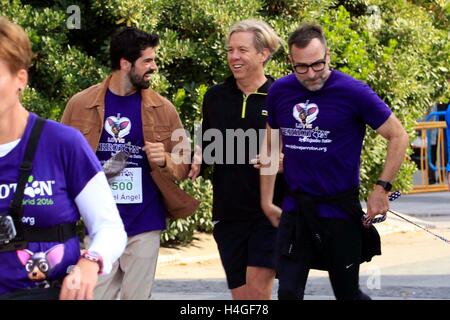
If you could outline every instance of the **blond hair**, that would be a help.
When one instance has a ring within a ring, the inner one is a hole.
[[[31,43],[24,29],[18,25],[10,21],[5,17],[0,17],[0,60],[5,61],[12,73],[16,73],[22,69],[28,70],[31,63],[32,56]]]
[[[231,27],[228,34],[227,41],[229,41],[232,34],[239,32],[252,32],[254,35],[254,46],[258,52],[262,52],[266,48],[269,50],[270,54],[269,58],[264,62],[267,63],[276,51],[281,47],[282,41],[280,37],[276,33],[273,28],[263,21],[254,19],[246,19],[248,20],[243,20],[236,23]]]

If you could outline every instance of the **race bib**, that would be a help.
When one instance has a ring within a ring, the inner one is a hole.
[[[143,199],[142,190],[142,168],[124,168],[120,173],[120,174],[110,180],[110,185],[116,204],[133,204],[142,203]]]

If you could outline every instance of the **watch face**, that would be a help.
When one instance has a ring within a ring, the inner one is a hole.
[[[99,270],[98,274],[101,274],[103,269],[103,262],[102,258],[100,254],[96,252],[92,252],[86,251],[83,255],[82,253],[82,258],[84,258],[90,261],[97,263],[99,266]]]
[[[84,257],[90,260],[97,261],[99,258],[99,254],[95,252],[86,252],[84,255]]]
[[[385,190],[386,191],[391,191],[392,187],[391,183],[390,183],[386,181],[379,180],[375,183],[378,185],[382,186]]]

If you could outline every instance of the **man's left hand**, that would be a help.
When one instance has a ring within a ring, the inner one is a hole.
[[[164,167],[166,164],[166,154],[165,150],[164,145],[163,143],[155,143],[147,142],[146,140],[143,150],[146,154],[149,162],[154,163],[160,167]]]
[[[367,203],[367,218],[371,220],[377,215],[380,214],[385,215],[389,209],[388,194],[380,185],[376,185],[373,190],[369,196]]]

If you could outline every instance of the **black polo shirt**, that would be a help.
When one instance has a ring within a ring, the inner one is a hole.
[[[205,95],[203,103],[203,120],[202,124],[203,136],[203,149],[204,163],[208,154],[215,155],[216,162],[214,163],[212,184],[214,192],[213,201],[213,220],[245,220],[264,217],[260,204],[260,187],[259,170],[255,169],[250,162],[259,152],[263,137],[263,132],[258,131],[265,129],[267,116],[266,99],[269,88],[275,80],[267,75],[267,80],[257,91],[246,96],[237,86],[235,78],[231,76],[222,83],[211,87]],[[281,206],[284,181],[281,175],[277,175],[277,180],[275,190],[274,203]],[[219,131],[223,139],[223,143],[213,137],[210,141],[205,141],[205,132],[209,129],[215,129]],[[235,137],[239,130],[253,136],[256,140],[252,139],[253,144],[248,137],[239,141]],[[202,167],[202,171],[209,165],[205,163]]]

